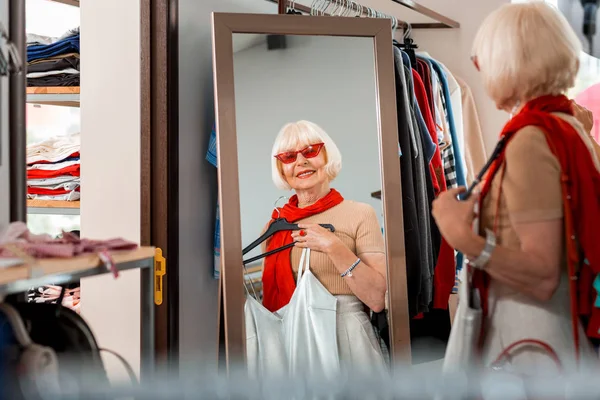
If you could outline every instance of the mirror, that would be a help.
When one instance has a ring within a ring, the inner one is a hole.
[[[391,25],[389,20],[267,15],[215,14],[215,56],[222,236],[221,250],[226,319],[244,327],[240,352],[253,376],[273,376],[308,370],[315,375],[333,377],[346,370],[386,373],[392,360],[391,354],[406,354],[408,346],[408,318],[394,318],[394,308],[400,316],[406,312],[406,283],[403,247],[398,143],[395,107],[384,111],[382,96],[394,95],[393,64],[391,57]],[[227,28],[227,41],[219,35],[219,17]],[[377,50],[378,44],[386,47],[386,53]]]
[[[377,279],[385,283],[386,269],[381,201],[370,194],[381,189],[375,81],[374,46],[373,39],[358,37],[237,34],[233,34],[235,95],[242,241],[244,249],[261,236],[277,205],[276,219],[279,213],[290,222],[296,222],[299,215],[308,215],[301,222],[333,225],[335,233],[314,229],[303,229],[307,236],[295,239],[309,241],[313,245],[308,267],[317,280],[311,280],[310,292],[325,288],[326,304],[333,302],[331,318],[320,314],[313,323],[329,322],[338,335],[323,339],[325,348],[338,345],[340,363],[360,365],[370,369],[383,367],[387,347],[380,345],[363,303],[352,291],[369,291],[362,298],[381,297],[371,301],[377,311],[384,306],[385,289],[377,294]],[[281,268],[291,268],[298,288],[298,270],[303,248],[295,246],[291,251],[291,264],[283,267],[285,255],[274,254],[247,264],[249,293],[275,312],[290,299],[275,293],[286,282],[279,278]],[[245,255],[245,259],[282,246],[293,240],[290,230],[275,234],[267,246],[258,246]],[[266,344],[260,342],[260,335],[247,329],[250,362],[259,360]],[[360,257],[364,265],[357,266],[355,279],[340,277]],[[345,246],[336,255],[328,256],[326,246]],[[248,302],[246,307],[263,307],[257,302]],[[274,273],[263,269],[273,267],[276,279],[269,278]],[[287,163],[274,158],[278,153]],[[367,280],[376,282],[369,285],[364,284]]]

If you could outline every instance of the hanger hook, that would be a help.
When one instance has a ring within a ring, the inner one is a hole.
[[[341,7],[341,0],[334,0],[333,2],[334,6],[333,10],[330,13],[331,16],[336,16],[338,13]]]
[[[327,0],[324,2],[324,6],[321,12],[321,15],[324,16],[326,15],[327,11],[331,5],[334,1],[335,0]]]
[[[349,15],[356,17],[356,16],[360,16],[360,5],[356,2],[353,0],[350,1],[351,5],[351,9],[350,10]]]
[[[344,0],[344,5],[341,13],[340,14],[340,15],[345,17],[348,16],[349,12],[349,11],[351,8],[350,4],[350,0]]]
[[[404,22],[404,39],[406,39],[410,38],[412,31],[412,27],[410,23],[406,22]]]
[[[282,217],[278,206],[276,205],[278,204],[280,200],[284,199],[288,200],[290,199],[286,196],[281,196],[275,201],[274,205],[274,209],[278,214],[278,218]]]
[[[314,15],[317,16],[321,15],[321,9],[326,0],[316,0],[315,3],[315,9],[314,7],[315,12]]]
[[[318,10],[317,15],[323,15],[324,9],[324,8],[327,4],[327,1],[330,1],[328,0],[322,0],[319,5],[319,6]]]
[[[310,15],[315,15],[315,6],[318,4],[316,3],[320,0],[313,0],[313,1],[310,6]]]

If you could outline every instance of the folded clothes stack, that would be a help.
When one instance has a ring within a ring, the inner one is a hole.
[[[79,27],[69,31],[59,38],[54,38],[32,34],[27,34],[27,85],[33,87],[76,86],[80,86],[80,38]]]
[[[27,195],[28,199],[45,200],[55,200],[72,201],[80,199],[80,133],[70,135],[59,136],[31,145],[27,147]]]

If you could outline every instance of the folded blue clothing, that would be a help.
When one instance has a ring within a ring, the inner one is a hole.
[[[27,61],[30,62],[35,60],[47,58],[69,53],[80,53],[80,35],[74,35],[51,44],[45,45],[33,45],[27,47]]]
[[[52,164],[55,164],[70,161],[79,161],[80,159],[80,157],[78,156],[76,157],[68,157],[64,159],[54,162],[50,163]]]

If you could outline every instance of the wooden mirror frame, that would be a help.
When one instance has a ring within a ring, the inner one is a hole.
[[[234,76],[233,33],[364,37],[373,38],[376,85],[376,98],[385,242],[388,280],[390,339],[392,362],[410,363],[410,324],[408,306],[400,167],[398,152],[398,129],[391,22],[387,19],[259,14],[213,13],[213,68],[217,138],[221,236],[221,264],[219,304],[223,304],[219,314],[224,313],[223,323],[225,346],[225,362],[228,369],[236,364],[245,362],[245,322],[244,313],[245,295],[243,287],[242,247],[239,182],[238,171]]]

